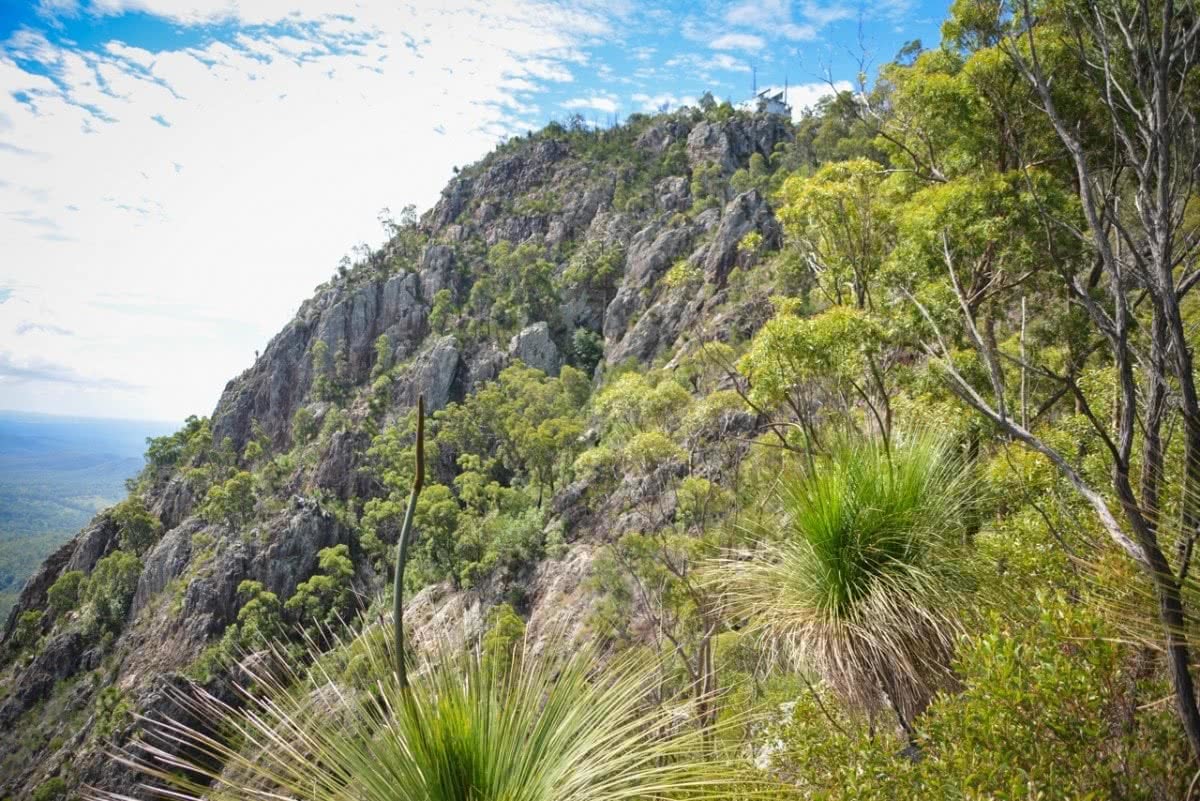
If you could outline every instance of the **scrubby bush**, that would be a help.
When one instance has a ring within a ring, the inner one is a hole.
[[[119,541],[121,549],[134,554],[141,554],[156,542],[162,531],[162,525],[158,518],[147,510],[141,498],[133,496],[117,504],[110,512],[113,521],[119,529]]]
[[[54,617],[58,617],[78,607],[86,580],[85,574],[80,570],[64,571],[47,590],[47,601],[50,612]]]
[[[83,601],[87,606],[86,612],[89,628],[96,632],[116,634],[122,629],[137,587],[143,565],[136,555],[120,550],[116,550],[99,560],[87,580],[81,595]]]

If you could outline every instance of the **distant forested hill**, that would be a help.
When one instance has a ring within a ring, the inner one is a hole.
[[[26,578],[49,553],[83,526],[98,511],[125,496],[124,482],[141,468],[146,438],[170,431],[173,425],[157,422],[64,417],[0,411],[0,619],[4,618]]]

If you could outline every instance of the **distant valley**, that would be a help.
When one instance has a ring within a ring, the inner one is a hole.
[[[167,422],[65,417],[0,410],[0,622],[5,618],[24,582],[48,554],[78,531],[97,511],[122,499],[126,493],[124,482],[142,467],[146,437],[164,434],[175,427]]]

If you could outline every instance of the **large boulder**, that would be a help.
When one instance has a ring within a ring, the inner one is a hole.
[[[508,351],[511,358],[520,360],[526,365],[540,370],[548,375],[557,376],[563,364],[561,353],[551,337],[548,324],[542,321],[526,327],[511,339]]]
[[[416,358],[404,375],[395,383],[393,393],[393,405],[405,408],[415,405],[419,394],[424,394],[427,411],[431,413],[446,406],[449,402],[461,396],[462,386],[462,362],[457,340],[450,334],[435,339]]]

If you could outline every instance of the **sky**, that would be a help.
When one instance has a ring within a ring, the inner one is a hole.
[[[867,4],[746,0],[668,3],[535,0],[368,2],[317,0],[0,0],[0,409],[169,421],[211,412],[226,382],[242,371],[355,245],[381,243],[380,210],[432,206],[456,166],[473,162],[502,140],[577,113],[601,126],[631,114],[693,103],[705,90],[738,103],[752,88],[787,84],[797,113],[836,85],[855,80],[864,59],[870,75],[912,38],[935,46],[945,0],[873,0]]]

